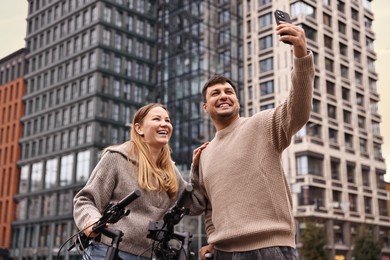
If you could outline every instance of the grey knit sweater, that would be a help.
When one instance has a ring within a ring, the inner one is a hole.
[[[148,232],[149,221],[154,221],[161,220],[166,212],[175,202],[177,198],[169,198],[166,192],[154,192],[142,190],[138,185],[137,176],[138,167],[135,158],[128,158],[129,151],[131,147],[131,142],[127,142],[121,145],[110,147],[108,152],[104,154],[99,162],[94,169],[87,183],[76,195],[74,199],[74,219],[76,224],[80,230],[84,228],[87,221],[92,218],[100,218],[101,214],[109,203],[116,203],[137,189],[141,191],[141,196],[126,207],[131,210],[130,214],[124,217],[115,224],[110,225],[110,228],[121,230],[124,234],[123,240],[120,244],[119,249],[136,255],[151,256],[151,248],[152,241],[146,237]],[[186,183],[176,168],[175,168],[178,181],[179,181],[179,191],[183,190]],[[102,244],[111,245],[111,239],[102,235]]]
[[[229,126],[217,132],[215,137],[201,153],[199,168],[192,168],[191,182],[194,187],[195,196],[203,206],[201,210],[193,208],[191,214],[198,214],[205,209],[205,221],[208,238],[208,243],[214,244],[217,249],[224,251],[245,251],[274,246],[295,246],[295,232],[292,199],[288,183],[281,164],[281,155],[284,149],[288,147],[294,134],[308,121],[312,107],[312,98],[314,71],[312,52],[304,58],[295,58],[292,74],[292,85],[287,100],[273,109],[262,111],[248,118],[239,118]]]

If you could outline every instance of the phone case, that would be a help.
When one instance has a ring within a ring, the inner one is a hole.
[[[288,23],[292,23],[291,19],[288,13],[285,12],[280,10],[276,10],[274,13],[275,19],[277,24],[279,25],[281,21],[284,22]],[[284,43],[292,45],[292,43],[287,41],[283,41]],[[287,35],[285,34],[280,34],[283,35]]]

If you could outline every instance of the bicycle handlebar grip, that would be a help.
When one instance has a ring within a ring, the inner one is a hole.
[[[126,207],[128,205],[133,201],[139,197],[140,197],[141,193],[139,190],[136,190],[124,198],[120,201],[118,203],[116,206],[117,209],[122,209]]]
[[[192,185],[190,184],[188,184],[183,191],[176,203],[176,206],[179,208],[183,207],[186,200],[188,196],[192,193],[193,189]]]

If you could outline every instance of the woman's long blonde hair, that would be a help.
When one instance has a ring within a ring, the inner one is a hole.
[[[156,107],[160,107],[164,109],[169,113],[167,109],[164,105],[157,103],[152,103],[142,107],[135,113],[130,132],[130,139],[133,143],[135,147],[134,152],[138,159],[139,164],[138,171],[138,182],[141,188],[152,191],[159,191],[163,190],[167,192],[170,197],[174,197],[178,191],[178,183],[175,172],[171,155],[169,144],[164,145],[159,156],[156,165],[151,160],[150,150],[147,143],[144,141],[142,136],[137,133],[134,126],[138,123],[138,124],[142,125],[144,119],[151,109]]]

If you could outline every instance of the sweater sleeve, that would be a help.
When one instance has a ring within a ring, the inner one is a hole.
[[[88,220],[102,217],[101,213],[109,203],[111,198],[111,195],[115,187],[115,172],[113,169],[112,165],[115,165],[115,153],[106,153],[101,159],[92,172],[91,175],[86,184],[74,197],[74,219],[76,224],[80,230],[85,229],[85,224]]]
[[[291,74],[291,87],[287,99],[281,104],[274,109],[272,115],[267,122],[266,125],[270,131],[272,141],[276,149],[281,152],[290,144],[292,136],[302,128],[307,122],[309,120],[312,108],[312,101],[314,77],[314,71],[313,54],[309,51],[307,56],[300,58],[294,58],[294,67]]]
[[[191,199],[190,211],[190,215],[199,215],[203,213],[205,214],[205,227],[208,235],[212,233],[215,229],[212,221],[212,208],[210,203],[206,192],[203,183],[201,171],[199,166],[196,167],[192,165],[191,170],[190,178],[190,182],[193,187],[193,191]]]

